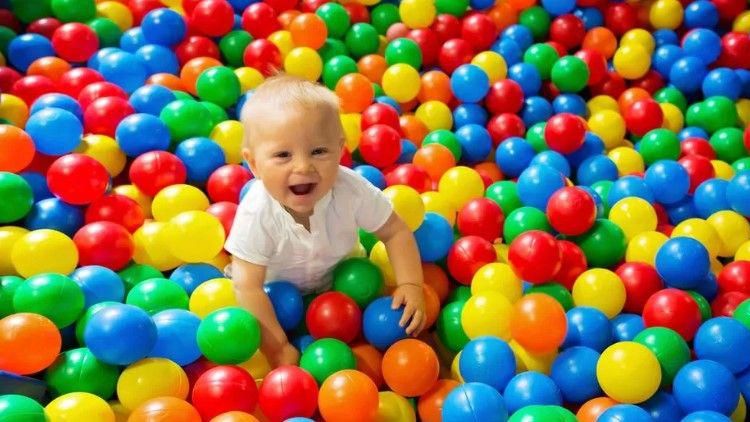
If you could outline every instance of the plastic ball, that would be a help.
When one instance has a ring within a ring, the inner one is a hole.
[[[285,420],[290,416],[305,417],[312,416],[317,406],[318,387],[310,374],[300,368],[291,366],[282,366],[268,373],[260,386],[258,395],[260,407],[264,414],[273,420]]]
[[[732,372],[736,374],[744,370],[750,364],[745,357],[740,354],[733,353],[729,353],[730,350],[740,350],[750,339],[750,331],[738,321],[734,319],[725,317],[720,317],[711,319],[702,324],[697,333],[694,341],[697,357],[700,359],[707,359],[720,363]]]
[[[435,352],[427,344],[415,339],[405,339],[397,342],[388,349],[383,356],[382,365],[384,379],[389,388],[398,394],[409,397],[422,395],[431,388],[438,379],[439,365]]]
[[[560,268],[561,262],[561,254],[555,239],[547,233],[540,231],[533,230],[524,233],[514,239],[510,247],[508,259],[515,272],[524,280],[534,283],[542,283],[551,280]]]
[[[460,324],[466,337],[475,338],[482,336],[491,335],[507,340],[511,337],[508,323],[511,310],[511,302],[504,296],[500,293],[495,291],[488,291],[475,294],[462,305],[460,315]]]
[[[476,271],[484,265],[496,261],[497,256],[491,243],[481,237],[475,236],[466,236],[457,240],[451,247],[448,254],[447,264],[450,274],[458,281],[463,284],[469,284]]]
[[[385,350],[397,341],[406,337],[405,329],[399,325],[399,323],[403,313],[402,309],[391,309],[392,298],[388,297],[383,297],[375,300],[370,303],[365,310],[362,317],[363,325],[363,333],[366,340],[380,350]]]
[[[0,369],[23,375],[36,373],[49,367],[54,361],[60,351],[62,342],[60,333],[53,321],[37,313],[17,312],[0,320],[0,325],[3,329],[0,333],[0,343],[3,347],[0,353]]]
[[[470,382],[458,386],[445,397],[441,414],[443,419],[459,422],[467,422],[479,419],[488,421],[492,420],[503,421],[507,419],[507,410],[501,394],[491,387],[483,383]]]
[[[651,64],[651,58],[648,51],[644,47],[639,44],[630,43],[619,47],[614,54],[613,61],[614,67],[618,74],[625,78],[630,80],[637,79],[645,75]]]
[[[669,240],[663,245],[659,249],[656,256],[656,268],[660,275],[667,285],[682,288],[693,288],[705,278],[710,268],[709,255],[706,247],[697,240],[687,237],[677,237]],[[691,268],[691,272],[685,272],[684,268],[688,261]]]
[[[102,421],[111,422],[115,421],[114,413],[109,404],[101,398],[93,394],[84,392],[72,392],[59,397],[49,402],[45,408],[45,413],[50,420],[78,420],[92,418]]]
[[[461,352],[459,359],[459,366],[462,378],[467,382],[479,382],[489,385],[499,392],[504,390],[515,373],[516,366],[515,358],[511,349],[505,341],[492,336],[483,336],[476,338],[468,343]]]
[[[46,229],[42,229],[26,233],[14,243],[10,253],[10,258],[16,272],[26,278],[36,274],[47,272],[69,274],[74,270],[78,262],[78,252],[72,240],[58,231]]]
[[[515,412],[527,406],[540,405],[562,405],[562,395],[559,389],[552,379],[546,375],[533,371],[528,371],[517,375],[511,379],[504,391],[504,399],[509,412]]]
[[[706,410],[725,414],[729,414],[736,408],[739,398],[739,388],[735,379],[731,372],[721,364],[710,360],[695,360],[682,367],[675,377],[673,387],[673,393],[681,408],[687,413]]]
[[[700,311],[696,302],[689,294],[681,290],[669,288],[660,291],[652,295],[646,303],[643,310],[643,318],[646,326],[663,326],[672,329],[677,332],[688,341],[692,339],[698,329],[701,322],[701,318]]]
[[[80,120],[71,112],[60,108],[46,108],[38,112],[31,116],[26,124],[26,131],[34,142],[34,145],[39,152],[50,155],[60,155],[72,152],[79,145],[83,131],[83,127]]]
[[[35,400],[26,396],[17,394],[5,394],[0,401],[0,408],[9,422],[23,421],[36,422],[42,422],[47,420],[47,416],[43,407]]]
[[[633,342],[625,341],[616,343],[604,350],[597,364],[597,377],[604,392],[610,397],[622,403],[638,403],[646,400],[652,396],[657,390],[661,381],[661,372],[658,361],[652,352],[644,346]]]
[[[205,316],[199,325],[196,336],[200,350],[208,359],[221,365],[226,364],[239,364],[249,359],[257,350],[260,344],[260,326],[254,316],[244,309],[237,307],[230,307],[217,310]],[[240,343],[226,341],[231,338],[243,338],[247,340]]]
[[[148,314],[139,308],[131,305],[113,304],[102,308],[99,312],[93,314],[86,325],[84,336],[86,345],[97,358],[106,363],[118,365],[127,365],[143,358],[152,350],[157,338],[156,326]]]
[[[216,217],[202,211],[185,211],[172,218],[165,233],[166,238],[170,252],[176,257],[186,262],[205,262],[211,260],[221,251],[225,238],[224,228]]]
[[[564,339],[567,325],[563,308],[559,303],[549,296],[541,294],[531,294],[524,297],[515,304],[511,315],[510,328],[512,337],[527,350],[533,353],[546,353],[557,349],[562,343]]]
[[[582,234],[589,230],[594,224],[596,217],[596,205],[591,195],[582,189],[573,187],[567,187],[558,190],[551,196],[547,204],[546,210],[549,221],[553,228],[561,233],[573,236]]]
[[[422,223],[414,233],[415,239],[417,243],[422,261],[427,262],[433,262],[442,259],[446,257],[454,240],[453,235],[453,230],[449,222],[441,215],[431,212],[427,212]]]
[[[322,383],[318,399],[318,404],[322,417],[332,422],[340,422],[348,420],[355,412],[366,420],[376,418],[379,398],[377,388],[373,382],[363,373],[355,370],[343,370],[335,373]]]
[[[153,320],[156,326],[157,334],[157,341],[153,348],[149,354],[150,357],[166,358],[180,365],[187,365],[195,361],[201,356],[201,352],[196,341],[195,337],[201,320],[195,315],[185,310],[179,309],[169,309],[157,313],[153,315]]]
[[[244,369],[233,366],[217,366],[206,371],[196,380],[191,393],[191,401],[204,420],[210,420],[217,416],[230,411],[239,411],[251,413],[255,410],[258,400],[258,388],[252,376]]]
[[[551,369],[550,376],[560,390],[562,397],[566,402],[577,403],[582,403],[593,398],[601,393],[601,389],[598,384],[596,376],[596,363],[599,359],[599,353],[589,348],[579,346],[566,349],[556,357]]]
[[[184,400],[188,394],[188,380],[184,371],[175,363],[167,359],[157,358],[147,358],[129,366],[121,373],[117,383],[118,400],[127,408],[133,410],[148,400],[160,397],[173,397]],[[149,388],[140,388],[144,383]]]

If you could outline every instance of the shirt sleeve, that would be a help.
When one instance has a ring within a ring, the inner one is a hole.
[[[350,172],[355,187],[356,201],[357,207],[355,216],[358,226],[369,232],[374,232],[381,228],[387,221],[390,217],[393,211],[392,205],[388,199],[379,188],[373,185],[368,181],[354,172]]]
[[[269,220],[263,218],[262,212],[256,209],[249,209],[241,204],[239,208],[233,223],[232,228],[225,244],[225,248],[229,253],[238,258],[254,264],[266,266],[269,262],[274,253],[276,246],[276,242],[265,222]]]

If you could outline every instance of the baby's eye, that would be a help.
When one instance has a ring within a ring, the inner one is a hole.
[[[278,152],[273,155],[276,158],[287,158],[291,157],[291,153],[290,153],[287,151],[280,151],[282,152]]]
[[[324,147],[318,147],[320,148],[315,148],[312,152],[313,155],[319,155],[324,154],[328,152],[328,149]]]

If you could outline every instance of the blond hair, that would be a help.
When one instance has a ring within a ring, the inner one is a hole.
[[[258,135],[258,130],[261,125],[284,118],[284,113],[291,108],[295,111],[315,110],[323,116],[329,122],[339,128],[341,124],[339,117],[339,98],[334,92],[319,84],[297,76],[280,73],[267,79],[255,89],[244,105],[240,113],[240,119],[245,130],[243,147],[248,147]]]

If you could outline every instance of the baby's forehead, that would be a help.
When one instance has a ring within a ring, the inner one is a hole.
[[[323,105],[316,106],[307,104],[290,103],[279,107],[267,108],[259,108],[257,113],[247,117],[245,123],[251,131],[265,132],[270,130],[275,131],[288,129],[299,130],[302,128],[307,131],[328,131],[337,128],[340,124],[340,118],[337,110],[330,110]]]

